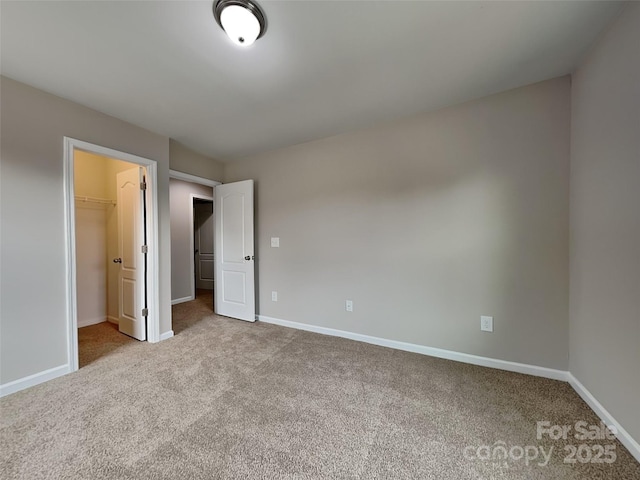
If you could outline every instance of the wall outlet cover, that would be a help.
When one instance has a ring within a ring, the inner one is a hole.
[[[272,291],[271,294],[271,298],[273,302],[277,302],[278,300],[278,292],[276,291]]]
[[[271,247],[276,248],[280,247],[279,246],[279,237],[271,237]]]
[[[481,331],[492,332],[493,332],[493,317],[489,316],[481,316]]]

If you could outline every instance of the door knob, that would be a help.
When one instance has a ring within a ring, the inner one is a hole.
[[[113,261],[115,263],[122,263],[122,259],[120,258],[114,258]]]
[[[244,259],[248,261],[249,260],[251,260],[251,257],[249,256],[245,256]]]

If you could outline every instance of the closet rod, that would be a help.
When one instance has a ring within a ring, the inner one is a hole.
[[[75,196],[75,200],[84,202],[102,204],[106,204],[115,206],[116,204],[115,202],[109,199],[104,199],[91,197],[83,196]]]

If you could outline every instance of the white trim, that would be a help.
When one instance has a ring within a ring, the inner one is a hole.
[[[487,367],[494,368],[558,380],[567,381],[578,394],[605,424],[615,427],[618,440],[623,444],[636,460],[640,462],[640,445],[621,425],[591,393],[586,387],[569,372],[513,362],[467,354],[386,339],[334,329],[289,321],[261,315],[257,315],[256,319],[263,322],[301,330],[345,338],[386,347]],[[67,374],[71,372],[70,365],[66,364],[19,379],[0,386],[0,397],[8,395]],[[174,332],[170,330],[159,335],[160,342],[174,337]]]
[[[345,338],[404,351],[476,365],[536,376],[557,380],[568,381],[569,372],[550,368],[485,357],[420,345],[376,337],[340,330],[294,322],[261,315],[256,315],[259,321],[307,331]]]
[[[194,300],[196,298],[193,296],[186,296],[188,297],[184,297],[176,299],[171,301],[171,305],[174,305],[190,301]]]
[[[2,397],[39,384],[67,374],[71,372],[70,365],[66,364],[54,368],[48,369],[43,371],[5,384],[0,386],[0,397]]]
[[[118,325],[119,325],[119,319],[115,317],[111,316],[107,316],[107,321],[113,324]]]
[[[153,162],[147,166],[147,184],[151,186],[147,190],[147,195],[151,194],[151,202],[147,201],[147,242],[149,246],[148,255],[151,260],[147,264],[147,303],[149,310],[149,315],[147,318],[147,341],[154,343],[160,341],[160,293],[159,268],[160,264],[159,239],[159,228],[158,185],[157,162],[153,160],[147,160],[141,157],[136,157],[141,160]],[[151,212],[149,212],[149,204],[151,204]]]
[[[74,183],[74,150],[79,150],[143,166],[146,171],[147,183],[150,187],[146,189],[147,201],[147,230],[149,250],[147,269],[147,301],[149,312],[147,319],[147,341],[154,343],[160,340],[160,332],[159,267],[160,263],[159,256],[158,203],[157,161],[64,136],[64,185],[65,209],[66,277],[67,304],[66,309],[68,324],[67,337],[68,365],[71,372],[78,370],[78,347],[77,330],[78,326],[77,311],[76,253],[75,238],[75,206]]]
[[[289,321],[261,315],[257,315],[257,320],[286,327],[354,340],[395,349],[487,367],[494,368],[568,382],[578,394],[605,424],[615,427],[619,441],[625,446],[636,460],[640,461],[640,445],[587,389],[570,372],[543,367],[490,358],[397,341],[329,328]]]
[[[189,212],[190,222],[189,221],[190,229],[189,233],[190,237],[189,247],[190,249],[190,283],[191,299],[196,299],[195,284],[195,247],[194,230],[195,226],[194,209],[194,199],[199,199],[211,201],[213,206],[214,197],[191,193],[190,196]],[[215,230],[212,235],[215,239]],[[213,207],[215,212],[214,205]]]
[[[174,331],[172,330],[165,332],[160,335],[160,341],[163,341],[173,337],[174,335]]]
[[[636,460],[640,463],[640,445],[615,419],[581,382],[574,377],[570,372],[568,378],[568,382],[578,394],[597,415],[606,425],[615,427],[617,438],[627,449]]]
[[[76,270],[75,199],[74,186],[74,154],[75,142],[71,139],[64,136],[63,183],[65,202],[65,219],[66,269],[66,296],[67,340],[67,359],[69,371],[73,372],[79,369],[78,350],[77,297]]]
[[[221,184],[221,182],[213,180],[208,179],[194,175],[169,169],[169,174],[171,179],[172,178],[198,184],[214,187]]]

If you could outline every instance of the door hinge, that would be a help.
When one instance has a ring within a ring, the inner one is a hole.
[[[147,185],[146,182],[141,182],[140,184],[140,188],[141,190],[145,190],[147,189]]]
[[[141,253],[146,254],[148,253],[148,245],[142,245],[141,248]]]
[[[143,317],[147,317],[148,315],[148,308],[143,308],[142,311],[142,315]]]

